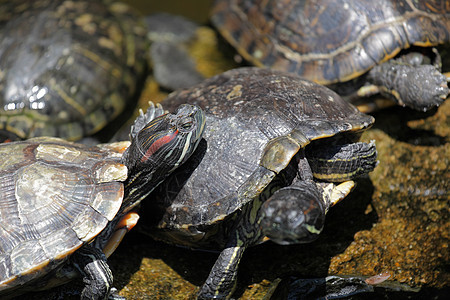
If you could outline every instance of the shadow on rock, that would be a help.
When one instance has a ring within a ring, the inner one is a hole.
[[[374,114],[376,121],[373,127],[375,129],[380,129],[394,139],[414,145],[429,146],[438,146],[446,143],[446,137],[438,135],[432,130],[411,127],[408,123],[412,121],[416,121],[425,119],[434,116],[437,111],[437,107],[426,112],[421,112],[410,109],[397,106],[385,109]]]

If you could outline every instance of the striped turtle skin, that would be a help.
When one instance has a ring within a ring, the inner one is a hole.
[[[123,236],[137,221],[136,209],[140,202],[162,181],[192,154],[201,138],[205,123],[203,111],[196,106],[182,105],[175,112],[158,116],[150,121],[154,114],[149,110],[146,115],[140,115],[131,133],[132,141],[98,145],[93,147],[66,141],[58,138],[42,137],[0,145],[0,297],[14,296],[28,290],[44,289],[70,280],[80,272],[85,278],[86,286],[82,293],[82,299],[106,299],[110,294],[112,275],[105,260],[115,249]]]
[[[146,57],[148,49],[147,32],[145,25],[131,8],[121,2],[108,0],[94,1],[77,0],[73,1],[55,0],[0,0],[0,129],[14,134],[22,139],[39,136],[54,136],[75,140],[98,131],[121,112],[133,97],[146,68]]]
[[[151,202],[144,203],[149,222],[149,234],[159,240],[193,248],[221,250],[220,255],[200,291],[199,298],[229,298],[232,294],[240,258],[247,247],[263,242],[269,238],[280,244],[306,243],[316,239],[324,226],[325,215],[329,207],[349,193],[353,185],[353,179],[372,171],[376,165],[376,148],[373,142],[368,143],[358,142],[359,135],[374,123],[373,117],[363,114],[329,89],[289,73],[259,68],[239,68],[220,74],[190,88],[172,93],[161,104],[169,110],[183,103],[198,105],[206,112],[206,127],[204,139],[189,160],[166,179],[153,193]]]
[[[330,84],[348,82],[345,89],[340,85],[333,85],[341,94],[346,90],[352,91],[361,84],[367,82],[377,87],[370,93],[379,92],[395,100],[398,104],[420,110],[426,110],[443,102],[449,94],[447,83],[448,79],[441,73],[440,58],[427,47],[450,43],[450,6],[447,0],[425,0],[419,1],[397,0],[340,0],[216,0],[212,9],[212,22],[218,29],[224,38],[247,60],[257,66],[292,72],[312,81],[322,84]],[[413,47],[416,54],[413,58],[401,55],[399,59],[394,59],[402,50]],[[433,59],[432,64],[422,57],[423,51]],[[352,81],[359,77],[358,82]]]

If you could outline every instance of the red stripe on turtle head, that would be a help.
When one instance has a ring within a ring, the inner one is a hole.
[[[155,140],[147,150],[144,154],[141,159],[141,163],[146,161],[156,152],[163,146],[167,144],[171,141],[177,136],[178,132],[178,130],[175,131],[169,134],[163,136]]]

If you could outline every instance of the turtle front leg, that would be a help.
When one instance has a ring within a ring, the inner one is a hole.
[[[101,250],[88,244],[80,249],[71,257],[73,265],[77,268],[82,275],[85,286],[81,295],[81,299],[109,299],[113,281],[113,275],[106,261],[106,257]]]
[[[416,55],[411,55],[388,61],[382,64],[376,66],[369,71],[367,78],[369,82],[373,84],[372,89],[368,89],[364,86],[357,94],[365,97],[368,91],[378,92],[403,106],[407,106],[416,110],[425,111],[435,106],[439,106],[447,97],[450,91],[448,87],[448,78],[440,72],[440,65],[422,64],[422,60],[417,59],[422,54],[414,53]],[[439,56],[436,51],[435,55]]]
[[[235,289],[236,282],[239,264],[245,250],[248,246],[258,243],[263,237],[260,228],[257,223],[259,223],[259,213],[261,205],[262,197],[253,200],[252,205],[248,205],[247,208],[241,211],[230,231],[230,236],[225,247],[221,252],[209,274],[198,295],[198,299],[229,299],[232,295]]]
[[[306,151],[306,155],[310,166],[312,170],[314,178],[330,182],[342,182],[363,176],[374,170],[378,163],[375,142],[371,141],[370,143],[359,142],[353,143],[331,145],[319,143],[315,145],[309,145]]]
[[[237,273],[239,263],[246,248],[245,246],[231,246],[224,249],[220,254],[201,289],[198,295],[198,299],[229,299],[234,291],[236,283]]]

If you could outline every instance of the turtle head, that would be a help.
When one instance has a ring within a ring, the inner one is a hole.
[[[129,147],[123,157],[123,162],[128,168],[128,176],[125,186],[125,197],[127,202],[138,202],[144,198],[173,171],[187,160],[192,155],[201,139],[205,126],[205,115],[202,109],[193,105],[183,104],[173,113],[168,113],[160,116],[147,123],[133,138]]]
[[[326,206],[320,193],[316,185],[313,181],[299,181],[295,184],[281,189],[275,192],[263,205],[261,209],[262,218],[261,219],[261,229],[264,235],[279,244],[288,244],[307,243],[315,240],[323,229],[326,212]]]
[[[151,173],[160,172],[169,173],[186,161],[195,150],[202,136],[205,126],[205,115],[201,108],[197,106],[187,104],[183,104],[173,113],[168,113],[160,116],[147,123],[134,137],[124,157],[124,162],[130,170],[130,172],[134,172],[148,168]]]

